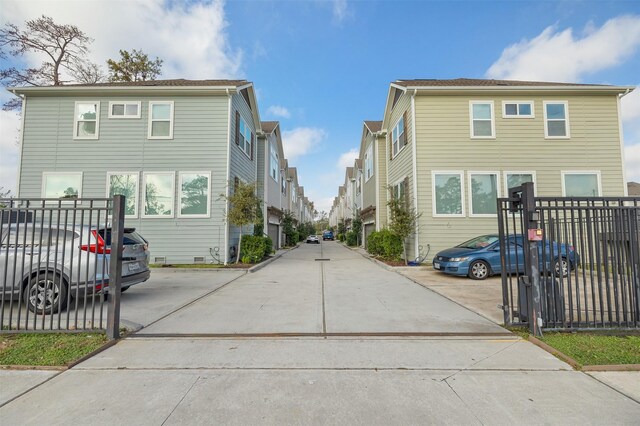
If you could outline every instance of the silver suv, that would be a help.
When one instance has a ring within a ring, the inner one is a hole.
[[[4,299],[24,300],[29,310],[39,314],[49,314],[64,310],[71,298],[81,298],[94,293],[107,291],[109,280],[109,266],[111,247],[111,228],[69,227],[46,227],[41,224],[28,223],[19,225],[13,224],[3,228],[0,243],[0,290]],[[150,278],[148,242],[132,228],[125,228],[124,235],[122,278],[122,291],[127,290],[132,285],[146,281]]]

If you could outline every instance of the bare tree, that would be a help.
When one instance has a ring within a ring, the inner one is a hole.
[[[74,74],[81,75],[87,70],[96,69],[97,65],[88,65],[87,55],[89,51],[88,46],[93,40],[74,25],[61,25],[54,22],[52,18],[43,15],[39,18],[25,22],[24,30],[11,23],[0,29],[0,57],[6,57],[7,53],[15,57],[20,57],[26,53],[37,53],[47,57],[39,68],[20,69],[13,67],[0,70],[0,81],[6,86],[18,86],[31,85],[35,86],[52,85],[61,85],[66,82],[62,80],[61,73],[66,71],[75,78]],[[17,108],[21,105],[19,99],[14,98],[3,105],[3,109],[8,110]],[[80,65],[85,71],[77,70]]]

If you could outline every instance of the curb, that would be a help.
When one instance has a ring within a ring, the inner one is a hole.
[[[263,268],[269,264],[273,262],[284,255],[286,253],[299,247],[299,245],[295,245],[297,246],[292,247],[289,249],[285,250],[281,250],[280,253],[277,253],[272,257],[252,267],[247,269],[246,272],[251,273],[253,273]]]

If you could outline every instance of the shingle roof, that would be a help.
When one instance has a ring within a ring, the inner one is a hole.
[[[358,169],[362,169],[362,160],[360,159],[356,159],[355,162],[358,168]]]
[[[278,121],[263,121],[262,120],[261,125],[262,130],[266,133],[272,133],[279,123]]]
[[[455,79],[446,79],[442,80],[436,79],[428,79],[398,80],[392,83],[405,87],[462,87],[485,86],[511,86],[515,87],[530,86],[602,86],[604,85],[584,84],[572,83],[550,82],[525,81],[515,80],[474,79],[461,78]]]
[[[242,86],[250,83],[246,80],[198,80],[176,79],[170,79],[166,80],[154,80],[130,82],[114,82],[90,84],[71,84],[58,87],[90,87],[131,86],[157,86],[161,87],[182,86],[186,87],[199,86],[207,87],[234,86]]]
[[[382,121],[364,121],[365,125],[368,127],[371,132],[379,132],[382,128]]]
[[[627,185],[628,191],[628,195],[631,196],[640,196],[640,183],[632,182],[628,182]]]

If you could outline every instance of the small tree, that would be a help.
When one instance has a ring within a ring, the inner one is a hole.
[[[161,75],[161,71],[163,60],[157,58],[154,60],[150,60],[147,54],[140,50],[133,49],[131,53],[125,50],[119,50],[121,57],[119,61],[109,59],[107,63],[109,70],[109,81],[114,82],[132,82],[139,81],[154,80]]]
[[[356,237],[356,241],[357,245],[360,245],[362,241],[362,227],[363,223],[361,218],[360,217],[358,213],[353,219],[352,222],[352,231],[355,233]]]
[[[407,197],[402,194],[395,194],[393,186],[389,186],[390,200],[387,204],[389,208],[390,215],[389,228],[392,232],[400,237],[402,241],[405,265],[408,265],[407,246],[407,238],[415,232],[421,213],[417,213],[410,205]]]
[[[296,232],[294,225],[294,218],[293,214],[289,211],[284,211],[283,216],[281,220],[281,225],[283,228],[283,232],[286,238],[286,245],[293,245],[298,241],[294,241],[294,235]]]
[[[244,226],[255,223],[260,209],[261,201],[256,195],[255,184],[251,183],[245,183],[239,180],[234,185],[233,194],[228,196],[221,194],[221,198],[225,199],[228,203],[229,207],[226,213],[226,217],[229,223],[240,228],[240,237],[236,254],[236,262],[239,261],[241,249],[243,230]]]

